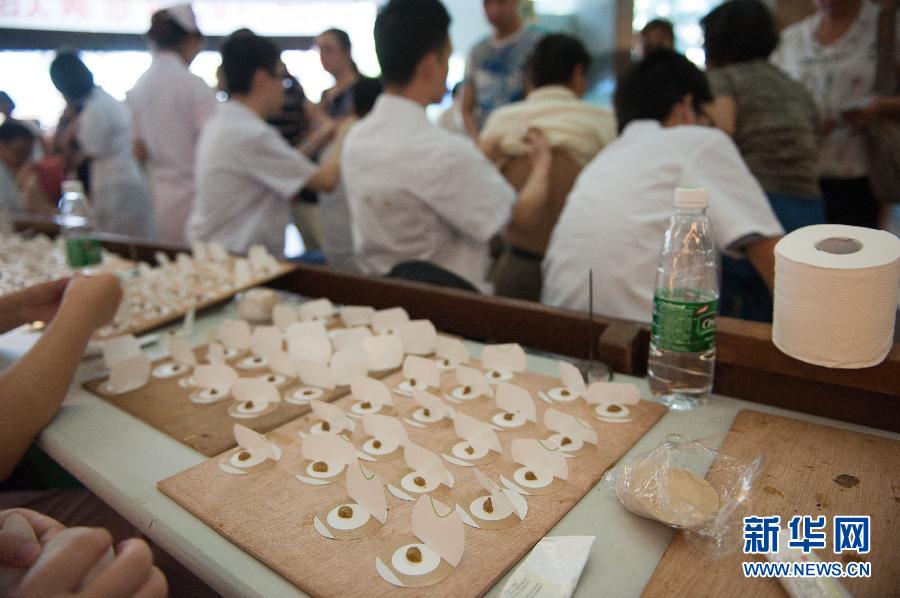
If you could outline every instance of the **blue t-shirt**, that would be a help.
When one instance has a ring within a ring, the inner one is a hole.
[[[492,111],[504,105],[524,99],[525,95],[524,73],[526,64],[536,45],[544,34],[534,27],[528,26],[510,38],[499,42],[487,37],[473,47],[467,60],[465,78],[466,84],[474,86],[476,95],[475,116],[480,129]]]

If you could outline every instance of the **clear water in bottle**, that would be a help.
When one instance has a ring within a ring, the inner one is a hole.
[[[62,186],[63,194],[59,202],[59,214],[57,218],[61,234],[65,241],[67,264],[74,269],[83,268],[98,264],[102,261],[101,245],[92,235],[93,230],[90,206],[81,182],[77,180],[65,180]]]
[[[699,407],[707,401],[712,389],[715,359],[715,335],[719,293],[718,260],[711,224],[706,214],[708,191],[701,189],[677,189],[676,194],[676,209],[665,236],[657,271],[648,366],[650,388],[656,400],[676,410],[685,410]]]

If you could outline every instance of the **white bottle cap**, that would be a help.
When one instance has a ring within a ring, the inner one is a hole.
[[[679,188],[675,189],[675,198],[674,202],[677,209],[704,209],[708,207],[709,203],[709,193],[708,189],[702,188]]]
[[[79,193],[84,194],[84,189],[83,185],[81,181],[77,179],[71,179],[63,181],[62,185],[62,189],[63,193]]]

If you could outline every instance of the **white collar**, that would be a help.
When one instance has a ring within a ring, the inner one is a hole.
[[[418,103],[405,97],[400,96],[389,92],[383,92],[378,98],[372,112],[389,115],[387,117],[410,119],[418,119],[427,122],[428,120],[425,108]]]
[[[533,90],[527,96],[528,101],[539,101],[579,100],[578,96],[570,89],[563,85],[554,84],[540,87]]]

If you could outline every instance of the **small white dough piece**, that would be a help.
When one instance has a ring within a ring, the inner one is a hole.
[[[564,387],[556,387],[547,391],[547,395],[554,401],[559,402],[571,402],[576,400],[579,398],[579,394],[568,388]]]
[[[466,441],[459,441],[452,448],[452,454],[457,458],[470,461],[474,461],[484,457],[488,454],[489,449],[472,445]],[[472,448],[472,453],[467,452],[466,448]]]
[[[189,367],[176,362],[168,362],[160,365],[153,369],[152,376],[159,379],[166,379],[180,376],[190,371]]]
[[[598,417],[612,419],[627,419],[630,415],[630,409],[625,405],[612,404],[608,405],[601,404],[596,406],[595,411]],[[614,407],[618,409],[609,410],[611,407]]]
[[[309,462],[306,468],[307,474],[311,477],[321,479],[326,479],[334,477],[343,471],[343,467],[337,468],[336,466],[335,468],[329,467],[329,470],[324,472],[315,471],[313,468],[314,462]]]
[[[575,452],[581,449],[584,445],[584,443],[581,439],[577,438],[568,437],[571,442],[564,445],[562,443],[562,439],[566,436],[560,433],[555,433],[548,438],[548,441],[551,442],[560,447],[563,452]]]
[[[396,571],[404,575],[411,576],[421,576],[429,574],[439,567],[441,559],[437,554],[432,551],[424,544],[408,544],[397,549],[392,556],[391,564]],[[422,557],[422,561],[418,563],[414,563],[409,561],[406,555],[408,549],[415,547],[421,551]]]
[[[377,449],[374,445],[377,439],[371,438],[363,444],[363,451],[371,455],[381,456],[389,454],[395,451],[398,447],[398,445],[381,441],[381,444]]]
[[[243,370],[251,370],[264,368],[268,366],[268,361],[264,358],[260,356],[250,356],[243,359],[237,363],[236,368]]]
[[[494,369],[485,371],[485,376],[489,384],[497,384],[501,382],[505,382],[511,380],[514,376],[513,372],[505,369]]]
[[[234,413],[238,416],[244,415],[245,416],[255,416],[265,411],[269,404],[264,402],[253,402],[252,406],[248,408],[247,401],[239,403],[234,410]]]
[[[310,432],[312,434],[334,434],[336,433],[333,428],[327,431],[323,429],[323,422],[319,421],[311,427]]]
[[[242,469],[249,468],[264,462],[267,458],[264,456],[260,456],[249,453],[250,457],[244,461],[240,460],[239,456],[247,451],[240,450],[240,451],[236,453],[230,458],[229,463],[233,466]]]
[[[486,512],[484,509],[484,504],[490,496],[482,496],[473,500],[470,504],[469,509],[472,515],[477,518],[488,521],[495,521],[505,519],[508,515],[503,515],[496,509],[490,513]]]
[[[364,407],[363,404],[365,402],[355,402],[351,407],[351,412],[358,415],[364,415],[376,413],[380,412],[380,405],[378,405],[370,402],[368,407]]]
[[[207,404],[217,402],[231,397],[230,390],[226,388],[209,388],[207,389],[202,389],[190,395],[190,400],[197,404]]]
[[[473,388],[466,394],[464,386],[458,386],[451,391],[451,396],[458,400],[465,401],[472,400],[480,396],[479,392]]]
[[[503,428],[516,428],[524,425],[527,421],[524,416],[518,413],[513,414],[512,419],[507,420],[504,416],[508,415],[504,412],[500,412],[495,414],[492,418],[492,422],[496,425]]]
[[[521,467],[514,472],[514,482],[524,488],[530,488],[532,489],[545,487],[549,485],[553,482],[553,476],[527,467]],[[535,474],[537,480],[530,480],[525,478],[525,474],[530,471]]]
[[[400,394],[407,396],[412,396],[413,390],[428,390],[429,387],[425,384],[418,380],[415,380],[416,383],[414,384],[409,380],[403,380],[398,386],[395,390]]]
[[[325,392],[324,389],[313,387],[304,386],[296,390],[288,397],[285,400],[290,403],[295,404],[305,404],[310,402],[310,401],[319,399],[324,396]]]
[[[437,480],[433,480],[421,473],[417,472],[410,472],[401,478],[401,487],[406,491],[418,494],[430,492],[434,490],[439,486],[439,482]],[[413,480],[417,477],[422,477],[425,481],[425,486],[418,486]]]
[[[334,508],[327,514],[326,521],[331,528],[344,531],[356,529],[363,526],[369,520],[370,516],[362,510],[358,504],[354,503],[348,503]],[[338,513],[339,509],[346,506],[352,510],[352,516],[349,518],[341,518]]]
[[[423,423],[434,423],[443,418],[437,414],[432,411],[426,416],[424,412],[424,408],[420,408],[412,413],[412,418],[417,421]]]

